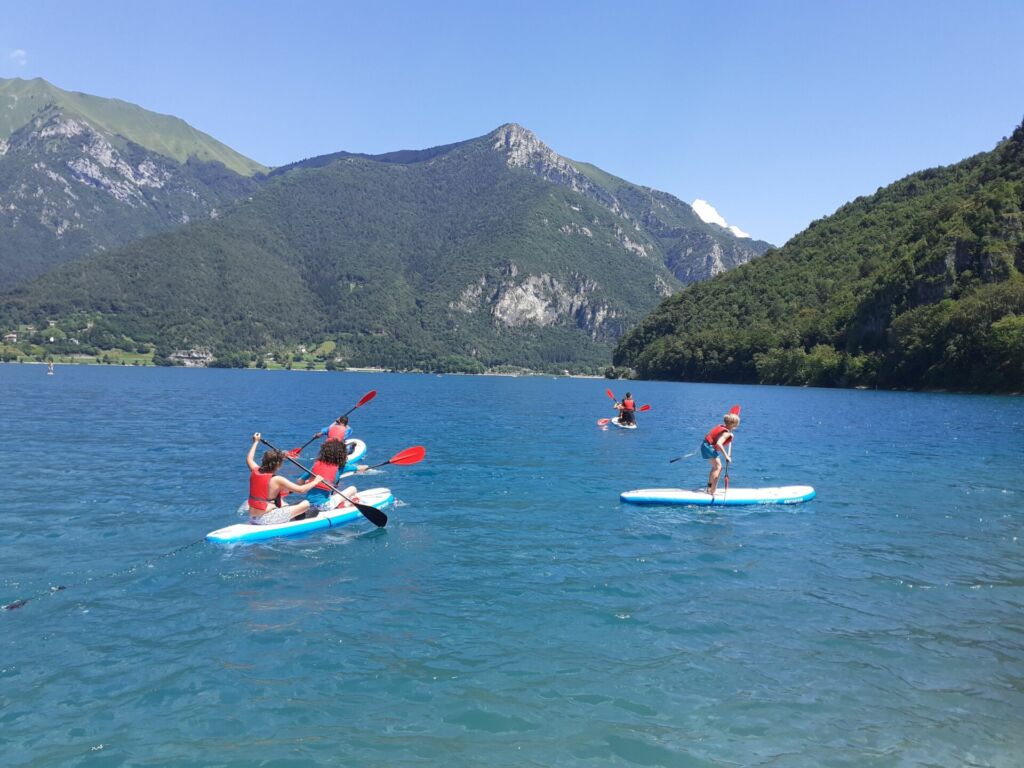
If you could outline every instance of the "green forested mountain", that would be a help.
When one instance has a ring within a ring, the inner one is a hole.
[[[155,113],[125,101],[63,90],[40,78],[29,80],[0,78],[0,140],[6,140],[42,113],[53,110],[84,120],[100,132],[134,144],[151,152],[185,163],[191,158],[207,163],[217,163],[244,177],[266,172],[267,168],[239,153],[177,117]]]
[[[210,346],[222,359],[296,345],[327,345],[343,364],[475,370],[505,364],[542,368],[605,366],[614,341],[670,291],[762,254],[769,244],[739,238],[697,219],[688,205],[664,193],[639,187],[560,157],[521,126],[508,125],[477,139],[428,150],[368,156],[343,153],[301,162],[272,173],[256,191],[217,216],[59,269],[0,298],[6,307],[0,319],[8,325],[54,321],[99,347],[156,344],[163,350]]]
[[[615,353],[616,364],[633,366],[642,377],[693,380],[903,388],[940,388],[981,391],[1024,391],[1024,124],[993,150],[951,166],[919,172],[848,204],[761,259],[670,297],[621,341]]]
[[[227,203],[250,192],[256,185],[253,175],[265,169],[179,119],[146,111],[126,102],[64,91],[42,80],[0,80],[0,287],[12,285],[43,273],[57,265],[119,246],[153,233],[181,226],[192,219],[213,217]]]

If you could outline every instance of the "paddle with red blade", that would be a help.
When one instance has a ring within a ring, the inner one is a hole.
[[[376,397],[378,391],[372,390],[367,393],[350,409],[342,416],[347,416],[355,410],[369,402]],[[299,448],[289,450],[286,455],[290,458],[294,458],[300,455],[303,450],[322,435],[324,433],[318,432]]]
[[[425,457],[425,448],[422,446],[413,446],[400,452],[384,462],[366,467],[365,469],[372,469],[391,464],[398,465],[411,465],[419,462]]]
[[[385,527],[388,521],[387,515],[379,509],[372,506],[359,503],[348,497],[339,489],[325,479],[323,483],[333,491],[337,493],[344,499],[354,506],[361,514],[377,527]],[[313,476],[312,471],[297,461],[286,453],[282,454],[293,464],[304,471],[311,477]],[[261,438],[260,442],[269,448],[280,452],[281,451],[265,439]]]
[[[347,416],[355,410],[369,402],[377,396],[377,390],[372,390],[367,393],[350,409],[342,416]]]

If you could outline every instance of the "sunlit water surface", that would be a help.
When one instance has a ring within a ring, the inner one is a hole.
[[[32,598],[18,610],[0,612],[0,763],[13,766],[69,764],[627,766],[1019,766],[1024,764],[1024,401],[1018,398],[631,382],[639,402],[653,404],[635,432],[598,429],[596,419],[612,414],[604,380],[84,367],[0,365],[0,433],[7,449],[0,526],[0,603]],[[427,461],[371,477],[366,485],[388,485],[400,500],[384,530],[363,522],[299,538],[233,547],[201,542],[204,533],[236,521],[248,485],[244,457],[254,430],[290,448],[300,443],[372,388],[380,394],[352,417],[375,462],[415,443],[427,446]],[[804,505],[721,510],[623,506],[617,493],[634,487],[703,485],[708,464],[691,455],[701,437],[734,402],[743,406],[731,487],[808,483],[819,497]]]

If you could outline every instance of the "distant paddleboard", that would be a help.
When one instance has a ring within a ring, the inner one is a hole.
[[[664,488],[632,490],[620,494],[620,501],[633,504],[666,505],[732,506],[766,504],[793,504],[808,501],[814,498],[816,493],[813,487],[804,485],[758,488],[731,488],[727,491],[720,486],[713,497],[702,490],[688,490],[677,488]]]
[[[626,424],[622,423],[618,417],[610,419],[611,424],[622,429],[637,429],[637,425],[635,423],[631,424]]]

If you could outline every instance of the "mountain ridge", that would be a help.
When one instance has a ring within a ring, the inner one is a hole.
[[[1024,388],[1024,122],[993,149],[948,166],[923,170],[843,205],[832,215],[814,222],[780,248],[745,266],[672,296],[620,341],[614,356],[615,364],[634,367],[642,377],[709,381],[1021,392]]]
[[[229,356],[282,346],[332,342],[338,362],[406,368],[439,364],[471,370],[502,364],[596,368],[607,361],[611,343],[659,299],[686,282],[729,267],[722,258],[757,258],[769,245],[741,241],[698,221],[688,205],[669,195],[634,185],[587,166],[591,176],[615,180],[609,191],[520,126],[509,124],[481,137],[425,150],[407,150],[375,156],[343,152],[302,161],[267,177],[253,193],[228,206],[215,218],[62,268],[10,294],[8,319],[63,320],[82,315],[110,336],[166,347],[205,344]],[[303,307],[286,318],[260,318],[246,307],[278,305]],[[256,274],[275,278],[255,281],[243,273],[245,264]]]

